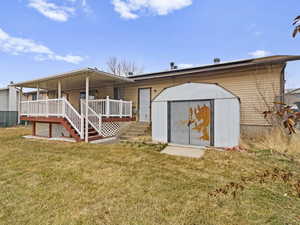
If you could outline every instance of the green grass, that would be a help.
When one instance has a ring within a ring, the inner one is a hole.
[[[195,225],[202,224],[221,225],[272,224],[276,225],[287,224],[300,224],[300,200],[293,185],[300,177],[300,168],[299,161],[290,159],[282,155],[272,153],[267,150],[256,150],[248,153],[208,151],[202,159],[192,159],[162,155],[157,151],[160,146],[149,146],[144,144],[108,145],[96,145],[81,143],[64,143],[22,139],[21,135],[31,132],[23,128],[0,129],[0,224],[16,225],[77,224],[130,225]],[[273,171],[275,167],[282,172],[292,172],[292,177],[286,184],[281,178],[273,179],[268,177],[262,182],[260,176],[266,170]],[[235,190],[229,188],[227,194],[218,194],[210,196],[216,189],[223,188],[231,182],[242,185],[245,189],[236,191],[236,197],[231,193]],[[248,181],[242,183],[242,177],[246,177]]]

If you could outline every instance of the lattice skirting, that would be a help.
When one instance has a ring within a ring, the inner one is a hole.
[[[117,122],[104,122],[103,121],[102,126],[101,132],[103,137],[112,137],[118,135],[120,131],[120,124]]]

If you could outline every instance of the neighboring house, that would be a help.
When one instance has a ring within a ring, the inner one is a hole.
[[[18,121],[18,92],[16,88],[12,86],[7,86],[9,87],[0,89],[0,127],[6,127],[13,126],[17,125]]]
[[[299,111],[300,109],[300,88],[296,89],[290,89],[286,90],[285,97],[284,96],[284,101],[287,105],[294,106],[296,105],[298,108]]]
[[[237,61],[220,63],[184,69],[176,69],[127,77],[120,77],[94,69],[88,68],[30,81],[15,84],[16,87],[25,88],[39,88],[48,91],[48,102],[42,101],[30,102],[22,102],[21,107],[22,120],[34,121],[34,135],[53,136],[54,132],[51,123],[55,124],[56,133],[67,133],[79,140],[92,140],[88,133],[96,132],[100,138],[116,135],[123,121],[136,120],[142,122],[151,122],[152,118],[151,107],[152,101],[167,88],[188,83],[202,83],[217,84],[240,99],[240,113],[237,119],[240,123],[242,133],[249,134],[259,134],[269,125],[263,116],[262,112],[272,105],[276,97],[283,101],[285,77],[285,66],[288,61],[300,60],[300,56],[271,56],[262,58],[241,60]],[[190,112],[187,112],[182,120],[188,120]],[[64,117],[68,121],[69,126],[63,121],[59,117]],[[214,111],[213,103],[210,110]],[[224,114],[229,113],[224,109]],[[59,129],[56,124],[61,124]],[[84,104],[88,100],[90,104]],[[89,120],[83,120],[88,116]]]

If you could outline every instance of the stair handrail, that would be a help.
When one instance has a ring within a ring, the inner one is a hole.
[[[81,115],[78,112],[71,104],[66,98],[63,98],[63,111],[64,119],[65,117],[72,126],[78,133],[79,134],[81,139],[83,139],[84,135],[83,124],[83,119]]]
[[[81,107],[83,111],[83,117],[87,119],[88,123],[97,131],[99,135],[102,135],[102,114],[97,114],[89,105],[87,106],[88,110],[88,118],[86,118],[86,112],[85,114],[86,106],[86,102],[83,100],[81,100],[82,107]],[[92,117],[96,118],[96,121],[94,121],[90,118]]]

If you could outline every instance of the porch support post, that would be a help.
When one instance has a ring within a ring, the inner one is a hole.
[[[106,117],[109,117],[110,115],[110,100],[108,95],[106,98]]]
[[[122,99],[120,99],[119,106],[120,119],[121,117],[122,119],[123,109],[123,103]]]
[[[61,82],[59,79],[58,84],[58,99],[61,99],[62,95],[61,86]]]
[[[86,113],[85,118],[85,142],[89,143],[88,142],[88,124],[89,126],[88,121],[88,107],[89,101],[88,103],[89,99],[89,78],[87,75],[86,80],[86,94],[85,109],[85,115]]]
[[[40,91],[39,86],[37,83],[37,100],[39,100]]]
[[[20,120],[21,116],[21,112],[22,108],[21,110],[21,105],[23,93],[23,88],[21,87],[19,91],[18,102],[19,103],[18,106],[18,124],[22,123],[21,122],[21,118]]]

